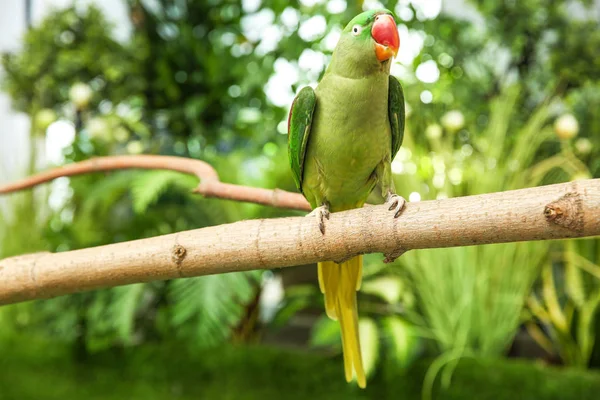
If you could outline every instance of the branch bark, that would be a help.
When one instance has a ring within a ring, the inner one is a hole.
[[[600,235],[600,179],[594,179],[513,191],[433,201],[409,203],[399,218],[395,220],[386,205],[334,213],[326,224],[326,232],[323,236],[313,218],[296,217],[262,220],[250,220],[140,240],[60,253],[38,253],[0,260],[0,305],[108,287],[143,282],[256,269],[266,269],[305,264],[325,260],[341,260],[357,254],[379,252],[396,255],[408,250],[547,239],[558,239]]]
[[[136,155],[134,156],[114,156],[93,158],[88,160],[59,167],[0,187],[0,194],[4,194],[33,187],[60,177],[72,176],[95,172],[128,169],[160,169],[171,170],[194,175],[201,180],[194,192],[207,197],[254,203],[280,208],[310,211],[310,206],[304,197],[300,194],[277,189],[272,190],[238,185],[221,182],[215,169],[209,164],[203,161],[181,157],[152,155]]]

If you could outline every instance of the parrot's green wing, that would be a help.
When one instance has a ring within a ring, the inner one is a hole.
[[[389,78],[388,103],[388,115],[390,120],[392,136],[392,151],[391,158],[393,159],[400,148],[403,140],[405,124],[405,104],[403,90],[401,84],[395,77],[390,75]]]
[[[305,156],[312,123],[312,118],[316,103],[316,98],[314,90],[310,87],[304,87],[298,94],[294,100],[291,107],[288,119],[288,146],[289,158],[294,179],[299,190],[302,191],[302,181]]]

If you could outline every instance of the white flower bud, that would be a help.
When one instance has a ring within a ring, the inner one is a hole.
[[[86,125],[86,130],[90,138],[97,139],[103,139],[107,140],[110,138],[110,134],[109,125],[105,119],[100,117],[96,117],[89,120]]]
[[[142,142],[135,140],[137,141],[132,141],[127,144],[126,148],[128,153],[131,154],[139,154],[143,152],[144,148]]]
[[[129,138],[130,134],[128,130],[121,126],[118,126],[114,131],[113,136],[116,141],[120,143],[125,143]]]
[[[432,124],[428,126],[427,127],[425,133],[427,138],[434,140],[435,139],[439,139],[442,135],[442,129],[440,125],[436,124]]]
[[[455,132],[463,128],[465,122],[463,114],[457,110],[453,110],[448,112],[442,117],[441,122],[444,128],[451,132]]]
[[[92,96],[93,92],[89,85],[82,83],[75,83],[70,89],[69,93],[69,97],[71,101],[79,110],[84,109],[88,106]]]
[[[575,144],[575,148],[578,153],[582,155],[586,155],[590,153],[592,150],[593,146],[591,141],[587,138],[580,138],[576,140]]]
[[[562,140],[568,140],[576,137],[579,131],[579,125],[575,117],[571,114],[564,114],[558,118],[555,122],[554,127],[556,135]]]

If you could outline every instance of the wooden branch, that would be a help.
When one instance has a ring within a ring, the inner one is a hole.
[[[215,169],[209,164],[203,161],[181,157],[150,155],[136,155],[134,156],[114,156],[93,158],[88,160],[63,166],[32,176],[11,184],[0,186],[0,194],[8,193],[33,187],[60,177],[72,176],[95,172],[128,169],[160,169],[171,170],[194,175],[201,180],[194,192],[208,197],[254,203],[281,208],[310,211],[310,206],[302,195],[278,189],[270,190],[225,183],[221,182]]]
[[[375,206],[332,214],[326,225],[325,235],[321,234],[314,218],[297,217],[262,220],[250,220],[140,240],[60,253],[39,253],[0,260],[0,304],[51,297],[88,290],[134,283],[255,269],[266,269],[311,263],[323,260],[341,260],[356,254],[379,252],[396,255],[411,249],[435,248],[533,240],[569,238],[600,235],[600,178],[513,191],[433,201],[409,203],[400,217],[395,220],[387,206]]]

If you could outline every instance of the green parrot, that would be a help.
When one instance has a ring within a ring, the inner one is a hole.
[[[304,87],[295,98],[288,119],[288,148],[291,167],[296,184],[314,210],[309,215],[316,217],[319,229],[325,234],[325,219],[329,219],[329,213],[361,207],[375,188],[384,197],[394,218],[399,216],[406,201],[395,193],[390,163],[402,144],[405,121],[405,110],[403,90],[397,79],[390,75],[391,60],[399,48],[399,37],[396,24],[389,10],[371,10],[360,14],[350,21],[343,31],[326,72],[316,88]],[[327,315],[341,324],[345,376],[348,383],[355,377],[360,388],[366,387],[366,378],[363,366],[359,340],[356,292],[360,288],[362,273],[362,254],[341,263],[327,261],[318,263],[318,276]]]

